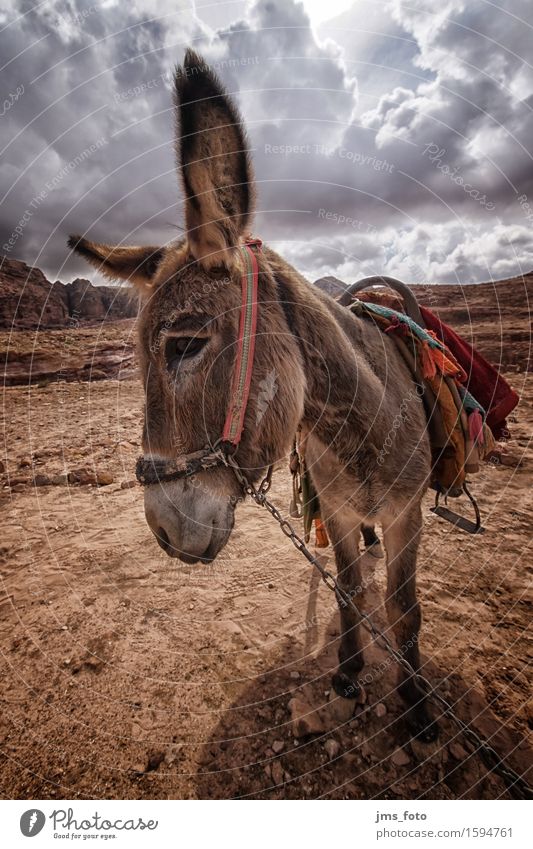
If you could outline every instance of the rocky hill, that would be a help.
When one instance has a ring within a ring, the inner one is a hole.
[[[4,259],[0,267],[0,361],[5,386],[54,381],[94,381],[108,378],[123,379],[136,373],[133,318],[137,310],[126,289],[92,286],[88,280],[79,279],[70,284],[50,283],[40,270],[16,261]],[[434,311],[499,368],[507,372],[526,372],[531,370],[531,348],[532,334],[530,305],[533,301],[533,272],[520,277],[490,283],[467,285],[413,285],[412,288],[421,304]],[[338,297],[348,285],[334,277],[325,277],[314,284]]]
[[[33,329],[38,328],[47,329],[74,326],[81,322],[100,322],[133,317],[138,313],[135,299],[131,297],[126,287],[93,286],[89,280],[80,278],[67,285],[59,282],[50,283],[41,271],[22,262],[0,256],[0,328]]]
[[[348,285],[334,276],[330,275],[317,279],[314,283],[314,285],[334,298],[340,297]]]

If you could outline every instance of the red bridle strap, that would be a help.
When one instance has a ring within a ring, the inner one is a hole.
[[[242,434],[246,409],[249,396],[254,358],[257,320],[258,270],[258,264],[255,250],[261,250],[261,240],[255,239],[247,242],[241,247],[245,265],[241,279],[242,297],[237,354],[231,392],[230,402],[222,436],[222,442],[229,443],[235,447],[239,444]]]

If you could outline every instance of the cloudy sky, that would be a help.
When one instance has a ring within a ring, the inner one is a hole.
[[[332,273],[349,283],[366,274],[388,273],[411,282],[472,282],[497,279],[533,269],[533,5],[530,0],[322,0],[110,0],[21,0],[3,5],[0,15],[0,48],[3,101],[0,105],[0,252],[43,268],[51,280],[88,276],[88,266],[67,252],[66,234],[76,231],[98,241],[159,244],[175,238],[184,219],[175,172],[170,72],[191,44],[216,68],[239,104],[248,127],[258,181],[258,207],[254,231],[287,257],[311,279]]]

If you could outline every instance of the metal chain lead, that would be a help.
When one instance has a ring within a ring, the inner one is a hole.
[[[533,799],[533,790],[522,777],[512,769],[490,744],[455,714],[451,705],[431,684],[428,679],[415,670],[411,665],[393,645],[387,636],[377,628],[370,617],[356,606],[350,594],[340,586],[331,572],[325,568],[311,552],[289,521],[283,517],[277,508],[267,497],[271,481],[272,470],[257,488],[249,482],[232,456],[226,456],[226,462],[233,470],[244,491],[259,505],[265,507],[278,523],[282,531],[294,545],[318,571],[323,581],[335,594],[340,604],[350,607],[356,614],[359,622],[376,640],[415,682],[422,696],[439,705],[460,730],[464,736],[474,747],[488,768],[503,779],[509,791],[523,799]]]

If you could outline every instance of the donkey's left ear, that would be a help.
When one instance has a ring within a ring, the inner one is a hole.
[[[124,279],[134,284],[141,294],[152,291],[152,284],[164,252],[162,248],[151,246],[113,246],[96,243],[77,235],[71,235],[68,240],[69,247],[81,255],[105,276],[113,280]]]
[[[220,82],[201,57],[191,50],[186,51],[183,67],[176,69],[177,150],[185,195],[185,212],[188,242],[192,255],[206,267],[232,263],[232,249],[248,231],[253,207],[253,175],[248,152],[248,146],[242,120],[237,109]]]

